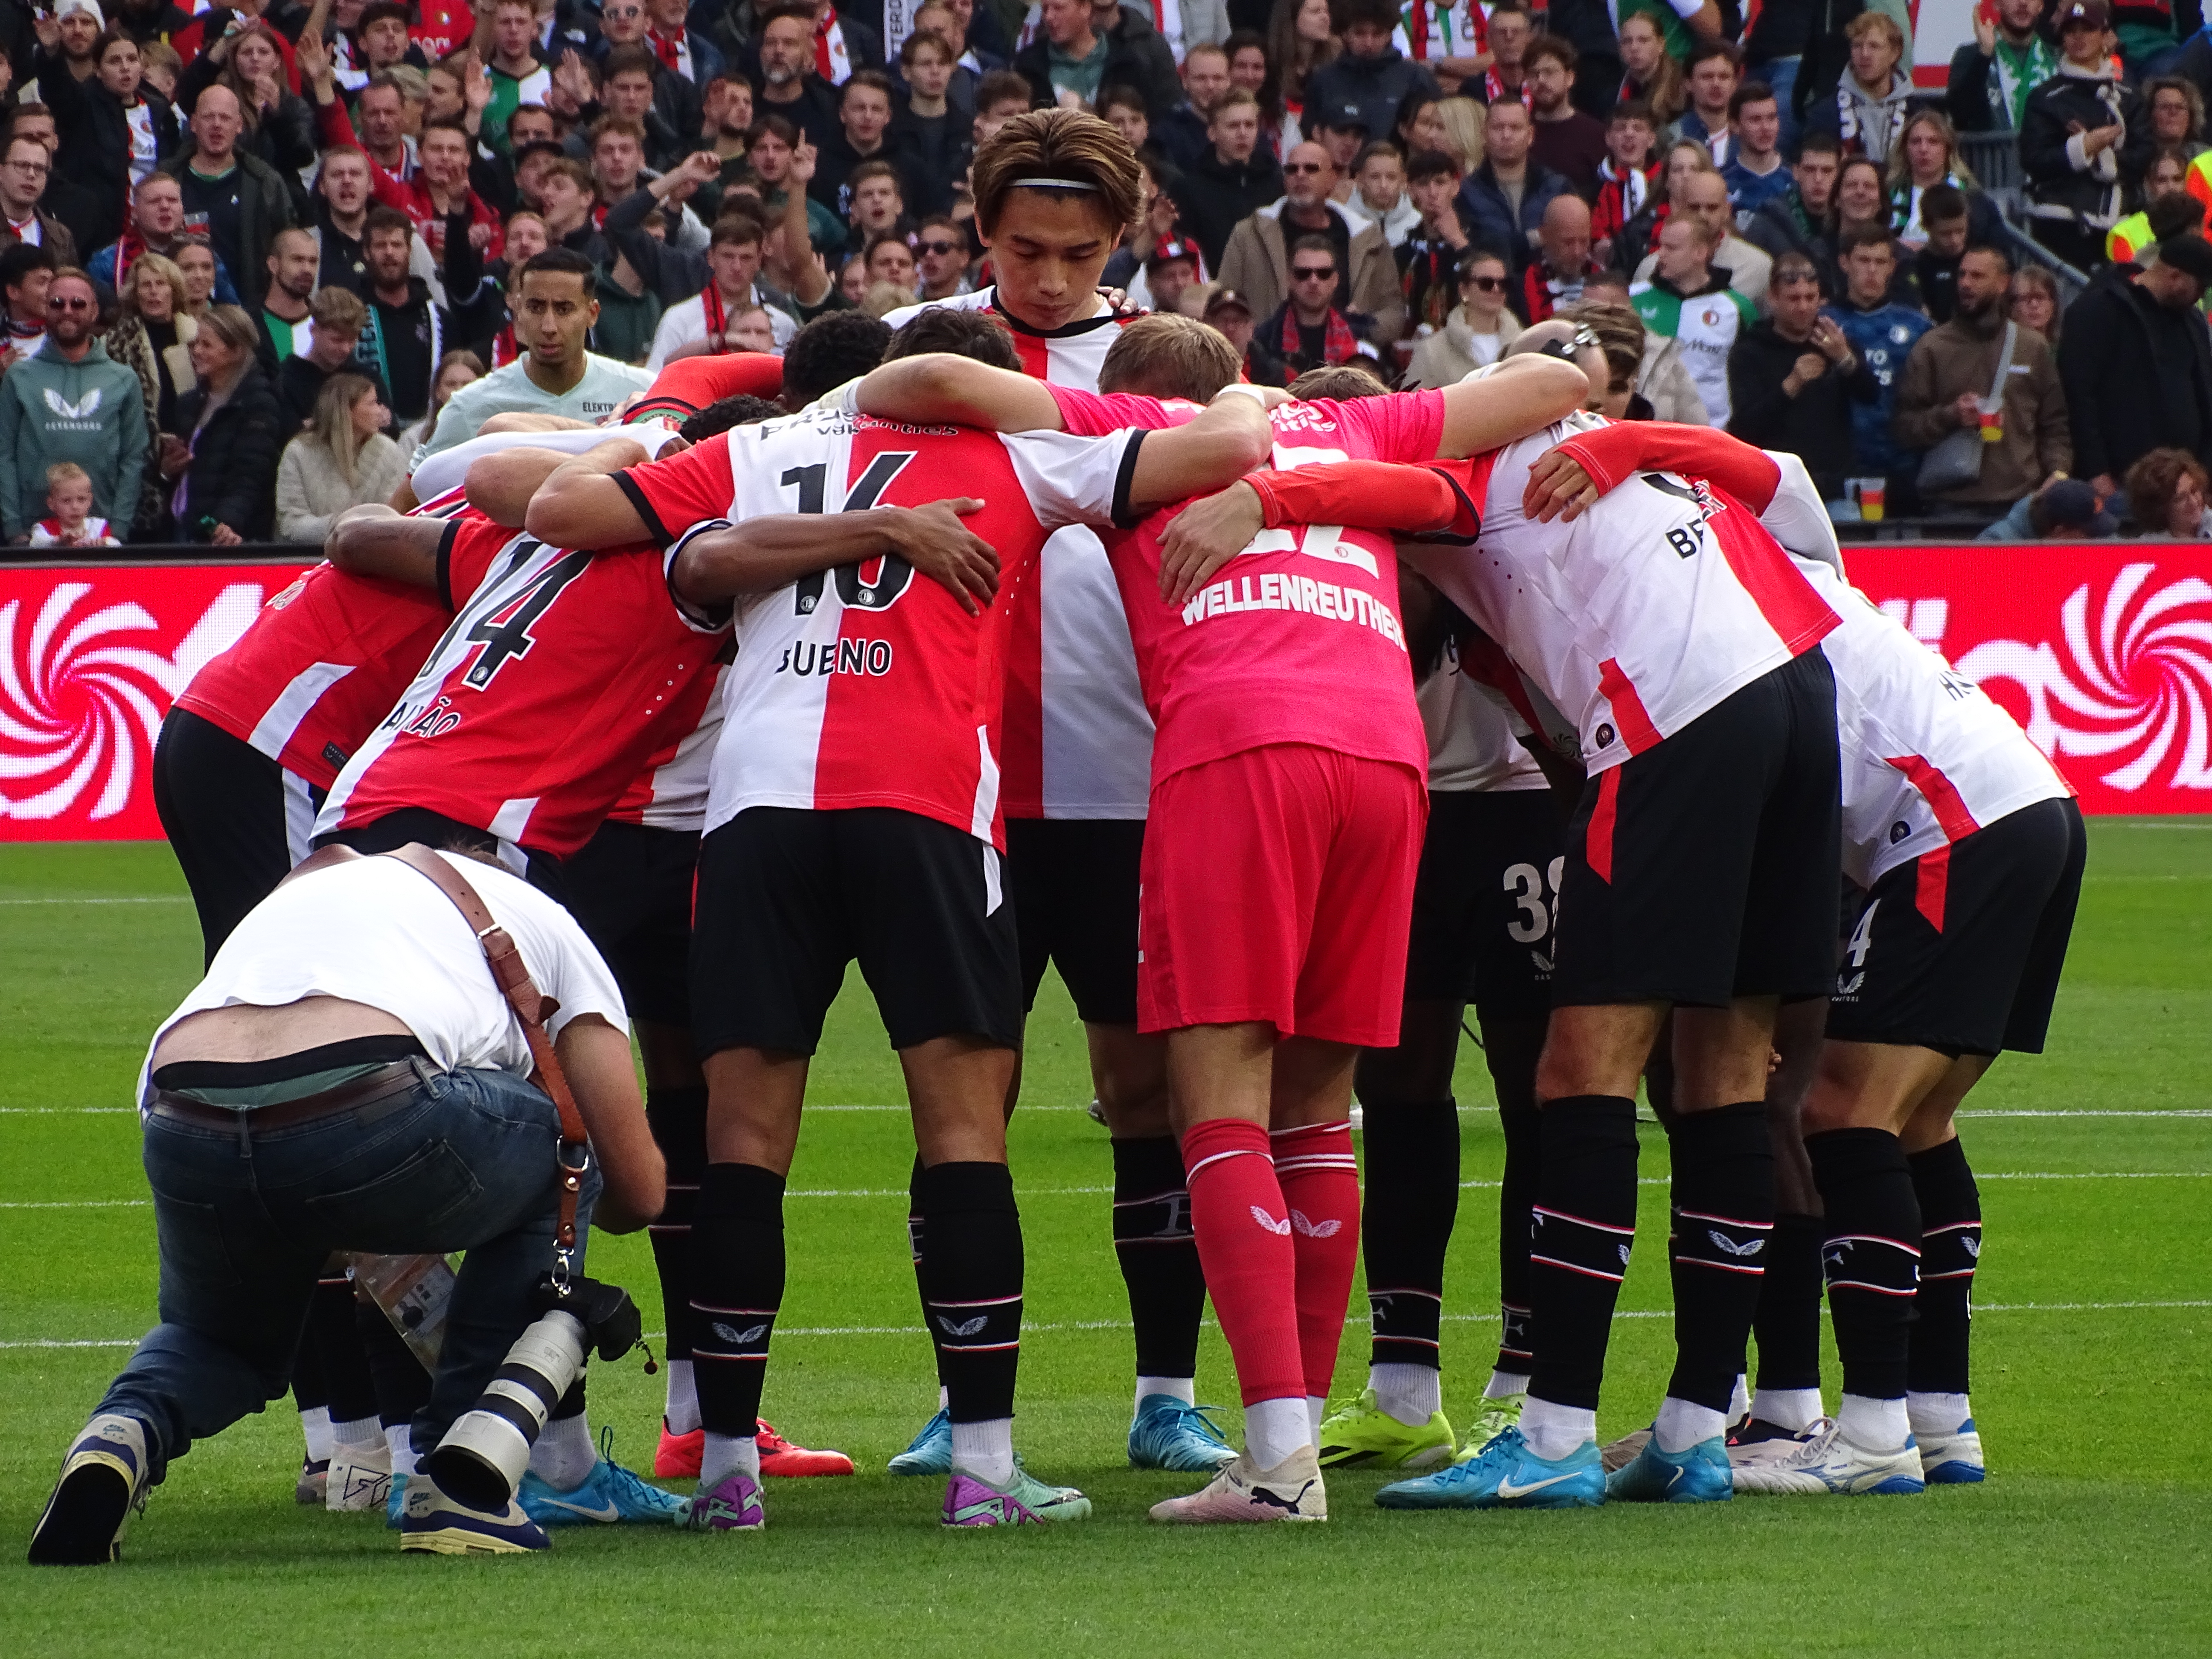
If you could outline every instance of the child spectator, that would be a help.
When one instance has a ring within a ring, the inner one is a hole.
[[[63,462],[50,465],[46,471],[48,518],[37,522],[31,531],[27,544],[33,548],[56,546],[69,548],[120,545],[119,540],[112,532],[108,520],[93,515],[94,491],[90,477],[83,468],[73,463]]]

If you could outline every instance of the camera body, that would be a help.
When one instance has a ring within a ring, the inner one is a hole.
[[[538,1316],[516,1341],[492,1381],[473,1407],[457,1419],[422,1467],[448,1495],[473,1509],[501,1511],[512,1499],[545,1422],[580,1371],[589,1351],[611,1362],[640,1342],[642,1316],[622,1287],[585,1278],[565,1278],[550,1272],[532,1291]]]

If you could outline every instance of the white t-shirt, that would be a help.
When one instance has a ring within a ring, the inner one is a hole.
[[[496,413],[521,411],[545,413],[592,421],[605,418],[633,393],[649,390],[654,376],[647,371],[589,353],[581,379],[565,393],[554,394],[539,388],[527,375],[528,358],[502,367],[457,391],[441,412],[434,437],[410,459],[410,475],[430,455],[477,437],[483,422]]]
[[[664,367],[670,353],[680,347],[704,341],[708,336],[703,296],[696,295],[675,304],[664,313],[656,329],[646,368],[655,374]],[[764,307],[770,326],[775,350],[781,354],[797,332],[798,324],[788,313],[773,306]]]
[[[419,501],[429,501],[465,483],[468,469],[477,459],[513,447],[534,447],[574,455],[581,454],[615,436],[634,439],[644,447],[649,457],[656,456],[675,432],[675,428],[651,421],[610,428],[593,427],[544,432],[515,432],[481,435],[435,453],[417,465],[410,482]]]
[[[526,1079],[532,1066],[525,1035],[462,914],[432,881],[392,858],[363,857],[285,883],[246,915],[220,950],[204,979],[156,1032],[155,1041],[187,1014],[238,1004],[278,1007],[314,994],[340,998],[382,1010],[404,1023],[440,1069],[498,1069]],[[554,1036],[580,1014],[595,1013],[626,1030],[627,1012],[610,969],[568,912],[519,878],[476,860],[446,854],[515,942],[538,990],[561,1005],[547,1024]],[[139,1081],[139,1099],[145,1099],[153,1044]]]
[[[1429,783],[1431,793],[1500,792],[1547,788],[1549,783],[1516,733],[1504,708],[1462,672],[1457,651],[1448,641],[1443,662],[1417,690],[1417,702],[1430,744]]]
[[[156,165],[158,148],[150,106],[142,100],[126,112],[130,148],[129,168],[132,185],[143,183]]]

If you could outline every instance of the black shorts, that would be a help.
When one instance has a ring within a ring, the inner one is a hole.
[[[1088,1024],[1132,1024],[1137,1020],[1139,871],[1146,826],[1145,820],[1006,820],[1008,889],[1017,916],[1025,1010],[1032,1009],[1048,962],[1056,963],[1079,1015]]]
[[[1774,994],[1797,1000],[1826,994],[1833,981],[1836,882],[1840,864],[1839,769],[1833,674],[1817,647],[1745,686],[1671,737],[1589,781],[1569,830],[1558,922],[1553,995],[1555,1006],[1656,1001],[1721,1007],[1737,996]]]
[[[1550,932],[1561,866],[1562,827],[1550,790],[1432,792],[1413,902],[1406,992],[1407,1000],[1471,1002],[1494,1013],[1541,1012],[1550,1006]]]
[[[157,814],[189,886],[201,926],[208,963],[237,926],[311,850],[313,822],[326,793],[206,719],[182,708],[172,708],[163,722],[153,757],[152,785]]]
[[[2086,831],[2077,804],[2070,799],[2045,800],[2021,809],[1947,847],[1907,861],[1885,873],[1864,898],[1834,985],[1826,1035],[1838,1041],[1923,1047],[1952,1055],[2042,1051],[2075,912],[2086,859]]]
[[[1012,897],[1003,891],[997,852],[963,830],[900,809],[806,810],[754,806],[708,834],[702,843],[690,960],[692,1024],[701,1057],[738,1046],[812,1054],[848,963],[857,959],[896,1050],[945,1036],[965,1035],[1016,1048],[1022,1037],[1020,963]]]
[[[611,969],[633,1020],[689,1026],[689,961],[694,880],[700,841],[698,833],[623,822],[605,822],[584,848],[562,864],[568,907]]]
[[[416,842],[438,850],[461,849],[487,854],[565,907],[568,902],[562,862],[549,854],[505,842],[490,832],[428,809],[405,806],[365,823],[329,832],[314,838],[316,848],[342,844],[367,855],[380,854]],[[524,866],[515,871],[518,858]]]

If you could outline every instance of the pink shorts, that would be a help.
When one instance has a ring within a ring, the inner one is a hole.
[[[1398,1040],[1413,894],[1426,817],[1425,781],[1401,765],[1305,745],[1279,744],[1249,750],[1176,772],[1153,786],[1142,860],[1138,1005],[1139,1030],[1147,1031],[1263,1020],[1290,1035],[1366,1047],[1393,1047]]]

